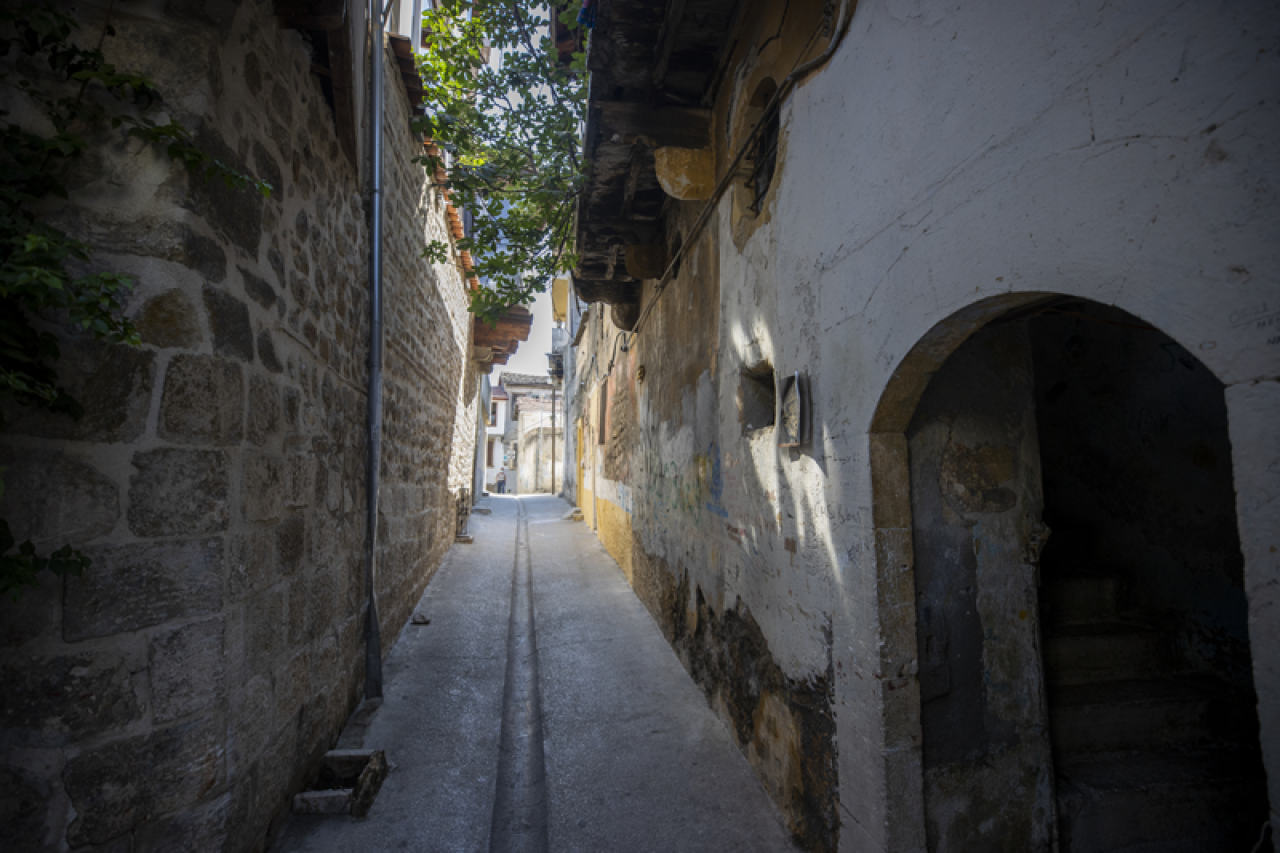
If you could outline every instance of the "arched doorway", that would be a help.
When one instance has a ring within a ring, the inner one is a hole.
[[[898,641],[917,645],[918,716],[907,715],[896,725],[913,726],[921,751],[923,833],[929,850],[1251,850],[1267,817],[1266,784],[1261,762],[1223,388],[1216,378],[1182,347],[1138,318],[1095,303],[1044,294],[1024,294],[976,305],[953,317],[913,350],[878,411],[872,445],[873,488],[911,545],[903,550],[914,598],[914,627],[898,618]]]

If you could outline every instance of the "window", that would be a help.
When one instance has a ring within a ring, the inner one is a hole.
[[[491,405],[491,415],[490,420],[491,424],[496,426],[498,423],[498,403],[494,401]]]
[[[760,126],[751,155],[751,175],[746,181],[749,202],[748,209],[754,214],[758,214],[773,181],[773,174],[777,172],[778,162],[778,134],[781,130],[780,118],[781,112],[777,104],[769,105],[778,89],[778,84],[766,77],[755,88],[746,112],[749,127]]]
[[[752,172],[746,183],[752,198],[749,208],[752,212],[758,214],[765,197],[770,187],[776,168],[780,124],[779,109],[775,106],[765,118],[763,126],[758,134],[752,160]]]
[[[487,443],[486,467],[490,468],[494,467],[495,446],[496,442],[495,439],[489,439]]]

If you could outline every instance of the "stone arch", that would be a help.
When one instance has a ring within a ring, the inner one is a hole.
[[[926,850],[922,706],[918,662],[914,528],[908,429],[932,378],[969,339],[995,321],[1015,321],[1032,315],[1065,296],[1047,291],[1000,294],[966,306],[933,325],[902,358],[880,396],[868,433],[881,657],[879,677],[887,800],[885,814],[889,850]],[[1262,744],[1272,783],[1271,803],[1275,803],[1276,758],[1269,743],[1278,735],[1266,709],[1266,694],[1274,689],[1270,662],[1259,667],[1259,657],[1269,662],[1278,655],[1273,630],[1259,631],[1261,611],[1269,605],[1259,594],[1258,578],[1273,576],[1273,567],[1259,565],[1260,547],[1249,548],[1249,531],[1242,513],[1238,520],[1245,563],[1245,588],[1259,704]],[[1235,472],[1242,471],[1241,455],[1248,447],[1232,446]],[[1265,434],[1266,428],[1252,423],[1242,430],[1253,439]],[[1221,382],[1221,371],[1196,359]],[[1235,446],[1239,429],[1232,419],[1232,441]]]

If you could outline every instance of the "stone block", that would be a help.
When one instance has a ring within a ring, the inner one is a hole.
[[[108,841],[159,814],[176,811],[207,796],[222,780],[224,763],[223,727],[217,718],[207,717],[138,737],[127,738],[85,751],[69,761],[62,779],[78,816],[67,831],[67,839],[72,847]]]
[[[216,283],[225,280],[227,264],[226,254],[218,242],[197,232],[189,226],[184,224],[177,227],[180,237],[180,247],[173,259],[198,272],[209,281]]]
[[[257,782],[257,809],[268,816],[278,807],[284,805],[295,789],[301,786],[302,779],[295,777],[296,722],[291,719],[282,722],[274,738],[256,766]]]
[[[282,663],[277,669],[274,676],[275,717],[278,722],[283,725],[295,717],[310,692],[309,656],[306,651],[302,651]]]
[[[254,374],[250,377],[249,400],[247,415],[247,438],[252,443],[262,445],[275,433],[281,423],[281,404],[279,387],[269,378]]]
[[[276,658],[284,651],[286,644],[286,632],[284,590],[278,585],[250,599],[247,610],[244,627],[245,644],[243,648],[247,673],[269,673],[273,671]]]
[[[287,479],[286,504],[290,507],[306,507],[310,505],[315,495],[317,461],[312,454],[294,454],[287,459]]]
[[[261,454],[247,454],[245,467],[243,504],[246,520],[253,521],[274,520],[280,518],[283,510],[286,480],[285,463],[278,457]]]
[[[228,523],[229,476],[226,454],[222,451],[175,448],[159,448],[135,453],[132,459],[136,472],[130,479],[128,525],[137,536],[202,535],[226,530]]]
[[[299,390],[294,387],[286,387],[284,391],[284,412],[285,422],[288,427],[296,430],[299,426],[299,420],[301,409],[301,398]]]
[[[213,338],[214,353],[250,363],[254,357],[254,338],[247,305],[220,288],[206,285],[203,291],[203,298]]]
[[[159,624],[170,620],[212,614],[221,607],[223,547],[220,539],[145,543],[85,549],[93,563],[80,578],[67,578],[65,587],[63,636],[67,642],[111,635]]]
[[[0,646],[15,648],[41,637],[61,637],[63,579],[48,572],[42,572],[37,578],[36,587],[26,589],[17,601],[11,596],[0,596]]]
[[[174,289],[154,297],[147,301],[135,319],[135,323],[144,342],[161,348],[190,348],[201,342],[203,337],[197,312],[186,295],[180,290]]]
[[[307,539],[307,526],[305,518],[299,513],[285,518],[276,528],[276,554],[280,571],[283,575],[291,575],[301,567],[306,553]]]
[[[308,640],[313,640],[323,636],[337,618],[342,606],[341,598],[345,593],[345,580],[343,573],[336,560],[329,560],[331,566],[320,567],[312,577],[308,588],[307,627],[306,632]]]
[[[3,469],[4,495],[0,502],[0,516],[8,521],[16,541],[23,542],[30,539],[41,552],[68,543],[81,544],[108,533],[113,529],[120,515],[118,486],[87,463],[57,451],[38,449],[0,451],[0,465]]]
[[[51,820],[51,800],[48,784],[29,771],[12,766],[0,766],[0,826],[4,827],[6,849],[12,853],[33,853],[47,849],[45,843],[46,826]]]
[[[269,309],[274,306],[278,298],[275,289],[266,281],[243,267],[238,267],[244,283],[245,292],[248,296],[264,308]]]
[[[257,340],[259,360],[266,369],[272,373],[279,374],[284,371],[284,366],[279,359],[275,349],[273,340],[269,331],[265,329],[260,332]]]
[[[269,183],[273,189],[273,197],[283,198],[283,174],[279,163],[266,147],[259,142],[254,142],[253,147],[253,158],[259,177]]]
[[[141,709],[133,690],[128,662],[116,654],[100,651],[93,654],[87,653],[46,658],[21,657],[13,659],[0,668],[4,689],[0,696],[0,724],[4,728],[0,740],[11,746],[58,746],[123,727],[140,716]]]
[[[89,215],[86,224],[93,243],[99,248],[112,253],[124,253],[176,262],[197,272],[206,279],[216,283],[225,279],[227,266],[226,253],[217,241],[198,232],[188,224],[167,219],[141,219],[126,227],[114,218]]]
[[[190,178],[189,193],[182,205],[203,217],[213,229],[251,257],[256,256],[259,241],[263,235],[262,224],[264,199],[252,188],[236,189],[227,187],[221,180],[206,180],[193,173]],[[196,137],[196,144],[221,162],[241,172],[249,171],[241,159],[212,128],[208,123]]]
[[[308,591],[312,581],[310,572],[295,576],[291,581],[288,588],[289,617],[288,622],[288,642],[291,647],[296,647],[305,642],[308,613],[310,601]]]
[[[250,593],[268,586],[274,581],[276,562],[275,537],[273,531],[261,528],[254,528],[246,532],[230,537],[228,544],[228,594],[231,601],[238,601]]]
[[[283,256],[278,247],[273,244],[267,255],[269,264],[276,275],[276,281],[282,284],[285,278],[284,261]]]
[[[161,437],[179,444],[205,444],[226,445],[238,443],[242,435],[244,386],[240,365],[230,361],[201,355],[178,355],[170,362],[165,379],[158,430]]]
[[[155,353],[123,345],[111,345],[88,339],[59,340],[61,355],[58,365],[59,382],[85,410],[79,419],[37,408],[5,406],[4,416],[6,428],[16,433],[51,439],[65,439],[111,443],[132,441],[140,436],[145,428],[155,377]]]
[[[135,832],[134,853],[173,853],[177,851],[215,851],[221,849],[227,830],[232,796],[229,791],[207,803],[144,824]]]
[[[260,673],[230,695],[230,718],[228,747],[229,773],[235,776],[248,769],[266,748],[272,733],[276,730],[274,709],[275,705],[271,677]]]
[[[189,715],[219,701],[223,692],[223,620],[215,618],[182,626],[153,636],[150,647],[150,665],[154,715],[155,722],[169,722]]]

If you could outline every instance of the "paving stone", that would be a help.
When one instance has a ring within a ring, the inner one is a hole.
[[[90,464],[57,451],[25,448],[20,451],[8,448],[0,452],[0,465],[3,469],[4,495],[0,500],[0,518],[6,519],[17,542],[30,539],[41,552],[68,543],[81,544],[111,532],[120,516],[119,487]]]
[[[154,297],[147,301],[135,320],[135,324],[144,343],[163,348],[191,348],[203,340],[198,314],[188,297],[181,290],[175,289]]]
[[[169,365],[165,379],[158,430],[161,437],[177,443],[229,445],[240,442],[243,432],[244,385],[240,366],[234,362],[208,356],[183,354],[175,356]]]
[[[218,288],[206,285],[203,290],[203,298],[213,337],[214,353],[249,362],[254,360],[254,338],[247,305],[230,294]]]
[[[35,658],[19,657],[0,667],[4,688],[0,695],[0,740],[9,745],[55,747],[122,726],[140,717],[141,709],[131,683],[129,665],[118,655],[101,649],[93,653]]]
[[[201,535],[226,530],[229,517],[228,503],[229,483],[227,459],[224,451],[177,448],[160,448],[133,454],[133,462],[136,472],[130,479],[128,525],[137,536]]]
[[[69,761],[64,774],[64,784],[78,815],[68,830],[67,839],[71,846],[106,842],[155,815],[173,811],[195,802],[212,791],[221,779],[224,765],[222,739],[224,727],[217,718],[207,717],[138,737],[128,738],[86,751]]]
[[[153,636],[150,647],[150,665],[154,718],[156,722],[169,722],[189,715],[206,707],[219,699],[223,690],[223,622],[219,617],[182,626]]]
[[[111,635],[159,624],[170,620],[215,613],[221,605],[223,546],[220,539],[142,543],[85,549],[93,563],[80,578],[67,578],[65,590],[63,635],[67,642]]]

